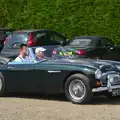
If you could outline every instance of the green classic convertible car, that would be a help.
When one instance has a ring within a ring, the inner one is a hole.
[[[61,46],[56,46],[52,45],[54,46],[43,46],[43,48],[47,50],[44,51],[44,58],[39,60],[35,57],[35,52],[36,47],[30,48],[28,48],[28,55],[30,59],[28,61],[24,62],[16,62],[7,58],[0,57],[0,94],[2,97],[5,93],[14,92],[22,92],[43,93],[48,94],[61,93],[65,93],[65,95],[72,103],[81,104],[89,102],[95,93],[100,93],[104,94],[108,96],[116,96],[120,95],[120,73],[117,67],[113,64],[106,61],[96,60],[71,58]],[[55,51],[60,51],[59,50],[63,53],[61,55],[56,53]]]

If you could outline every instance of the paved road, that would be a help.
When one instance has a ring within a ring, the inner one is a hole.
[[[16,97],[12,96],[8,97],[1,97],[0,100],[0,120],[120,120],[120,99],[112,100],[110,100],[104,97],[98,97],[93,99],[91,103],[92,104],[84,105],[76,105],[69,102],[65,100],[66,99],[62,96],[47,96],[43,97],[33,96],[30,95],[29,97],[21,96]]]

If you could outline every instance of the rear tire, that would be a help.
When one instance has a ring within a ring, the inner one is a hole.
[[[0,73],[0,96],[3,96],[5,93],[5,83],[3,75]]]
[[[92,96],[92,90],[91,88],[90,81],[85,75],[81,74],[73,74],[75,75],[71,75],[67,80],[65,84],[65,94],[68,99],[69,100],[73,103],[78,104],[83,104],[87,103],[91,100]]]

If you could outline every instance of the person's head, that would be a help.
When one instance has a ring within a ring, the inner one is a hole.
[[[36,48],[35,51],[36,58],[40,59],[40,58],[44,57],[44,51],[47,50],[42,47],[38,47],[40,48]]]
[[[28,51],[27,47],[28,49],[27,44],[21,44],[20,47],[20,53],[23,57],[27,55],[27,49]]]

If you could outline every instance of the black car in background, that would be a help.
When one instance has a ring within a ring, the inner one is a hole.
[[[70,54],[74,54],[78,56],[79,57],[86,57],[90,58],[99,59],[111,60],[120,61],[120,46],[114,45],[113,41],[110,39],[106,37],[100,36],[79,36],[72,39],[72,40],[68,42],[68,43],[65,47],[65,49],[72,48],[68,51],[72,52],[71,51],[73,52]]]
[[[5,42],[6,37],[13,31],[15,30],[8,28],[0,28],[0,51],[1,51]]]
[[[58,33],[47,29],[40,29],[36,30],[18,30],[13,32],[7,37],[2,51],[1,52],[1,56],[8,57],[16,57],[19,53],[19,48],[20,44],[24,43],[28,45],[30,47],[36,46],[51,45],[64,45],[66,44],[66,40],[67,40],[65,37]]]

